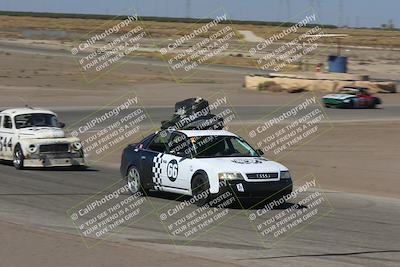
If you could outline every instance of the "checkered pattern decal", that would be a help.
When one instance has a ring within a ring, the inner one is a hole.
[[[153,177],[153,181],[155,185],[154,188],[156,190],[161,190],[161,172],[162,172],[161,168],[162,158],[163,154],[161,153],[157,154],[153,159],[153,165],[152,169]]]

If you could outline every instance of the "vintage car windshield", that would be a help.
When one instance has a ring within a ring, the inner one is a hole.
[[[342,88],[339,92],[339,93],[355,95],[360,94],[368,94],[368,93],[367,89],[363,88],[357,88],[346,87]]]
[[[235,136],[202,136],[198,137],[190,137],[190,143],[192,144],[193,156],[196,158],[202,158],[225,157],[259,157],[258,153],[244,140]]]
[[[23,128],[34,127],[59,127],[59,124],[56,116],[52,114],[40,113],[34,113],[30,114],[24,114],[15,116],[15,124],[17,129]]]

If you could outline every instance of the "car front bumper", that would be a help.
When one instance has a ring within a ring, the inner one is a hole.
[[[278,198],[291,193],[293,189],[293,183],[291,179],[283,179],[278,181],[258,182],[250,182],[243,180],[227,181],[227,186],[221,187],[220,193],[223,193],[229,190],[234,193],[236,197],[243,198],[272,198],[278,197]]]
[[[79,154],[67,153],[64,153],[60,154],[44,154],[46,155],[41,154],[32,156],[24,159],[24,166],[27,167],[57,167],[80,166],[84,166],[85,162],[84,157],[80,156]]]

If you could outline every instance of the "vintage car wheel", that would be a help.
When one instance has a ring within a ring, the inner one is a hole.
[[[211,199],[211,195],[209,191],[210,186],[207,178],[200,174],[198,174],[193,178],[192,185],[192,197],[200,196],[203,192],[208,191],[208,195],[205,197],[198,198],[195,202],[197,206],[201,207],[208,203]]]
[[[141,181],[140,174],[136,167],[133,166],[129,168],[127,175],[127,184],[129,191],[133,194],[135,194],[142,191]]]
[[[24,167],[24,156],[21,148],[20,145],[17,145],[14,150],[13,157],[13,164],[16,169],[23,169]]]

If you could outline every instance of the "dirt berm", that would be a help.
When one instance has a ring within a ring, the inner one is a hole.
[[[253,90],[259,90],[282,91],[295,92],[301,89],[305,91],[328,92],[335,92],[345,86],[367,87],[370,93],[396,93],[396,83],[392,82],[381,82],[358,80],[342,80],[330,79],[332,80],[324,79],[311,79],[291,77],[270,77],[251,75],[245,76],[245,88]]]

